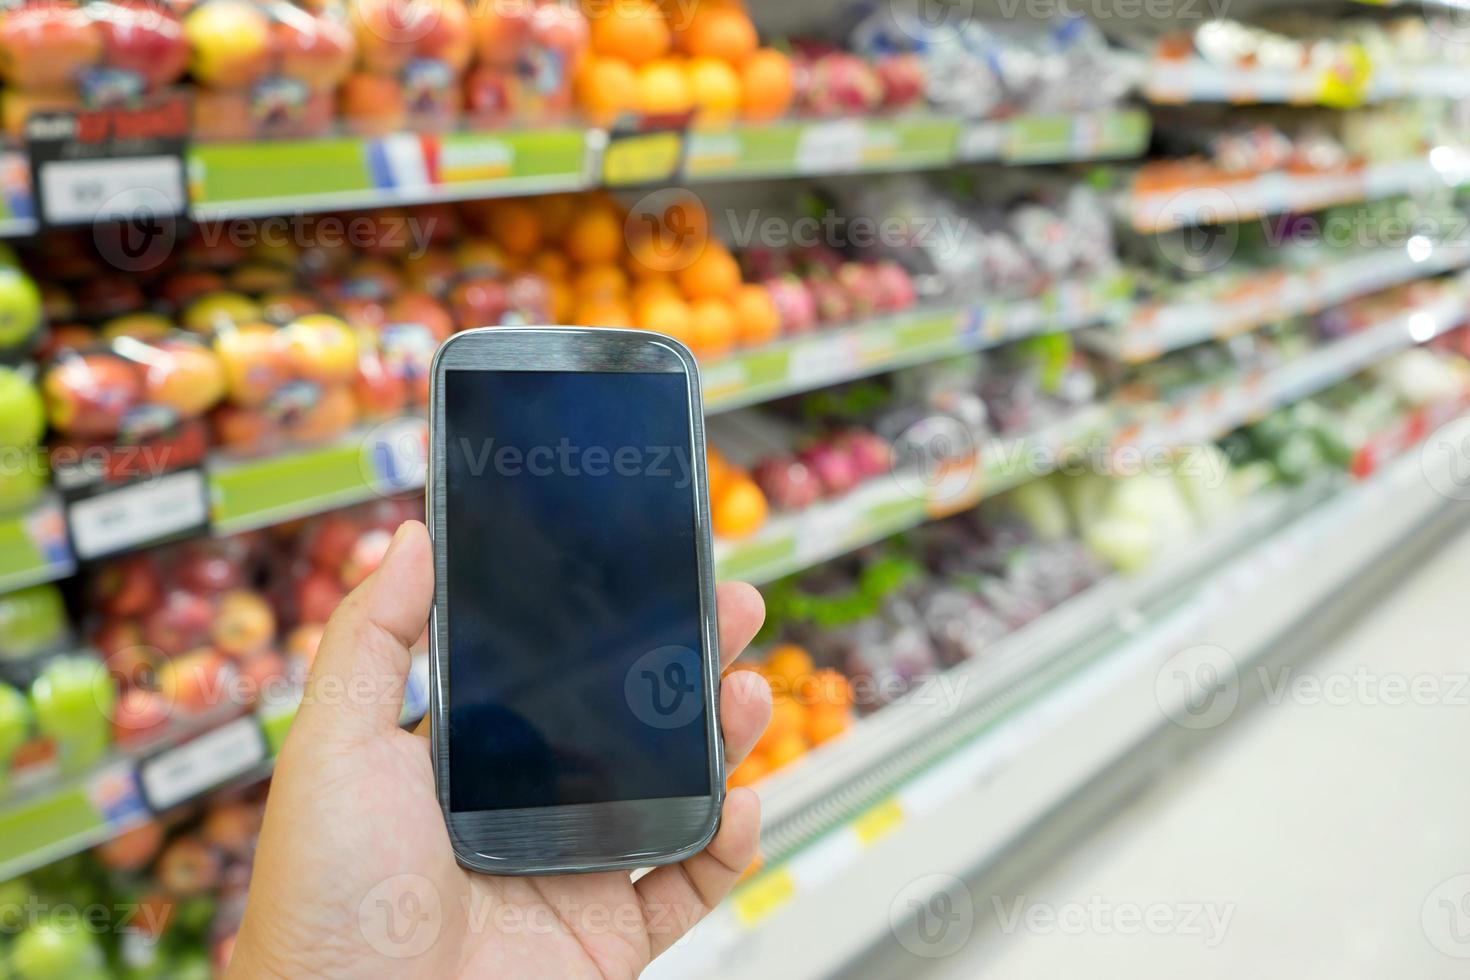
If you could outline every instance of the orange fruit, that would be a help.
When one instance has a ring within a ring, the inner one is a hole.
[[[734,313],[730,304],[724,300],[711,298],[698,300],[691,304],[689,313],[693,342],[690,347],[700,358],[714,358],[726,354],[734,347],[738,331]]]
[[[777,689],[774,682],[778,680],[783,684],[783,690],[790,693],[806,678],[810,677],[815,669],[812,658],[803,647],[793,644],[784,644],[773,649],[765,661],[763,672],[773,681],[773,690]]]
[[[799,734],[792,734],[784,737],[772,745],[764,755],[766,761],[772,771],[780,768],[799,758],[808,751],[809,746],[804,736]]]
[[[583,299],[620,298],[626,296],[629,285],[627,276],[620,266],[612,263],[598,263],[586,266],[571,279],[570,285],[577,296]]]
[[[739,265],[721,243],[715,240],[709,240],[702,251],[687,267],[676,271],[677,283],[690,299],[731,298],[742,282]]]
[[[544,239],[549,242],[561,242],[578,210],[583,206],[583,199],[581,195],[570,193],[557,193],[532,198],[531,200],[539,215]]]
[[[619,115],[634,111],[638,102],[638,73],[631,64],[621,58],[590,56],[584,60],[574,79],[574,90],[577,103],[594,123],[605,125],[614,122]]]
[[[492,240],[509,254],[517,256],[526,256],[535,252],[541,245],[542,237],[540,217],[534,205],[524,200],[509,199],[491,202],[488,212],[486,226]]]
[[[780,325],[779,312],[765,287],[758,284],[745,284],[738,289],[733,303],[737,327],[737,340],[743,346],[754,346],[770,342],[778,336]]]
[[[708,446],[707,451],[707,477],[709,498],[713,501],[724,493],[735,476],[735,471],[720,453],[712,446]]]
[[[846,709],[824,705],[815,707],[808,712],[806,727],[804,733],[812,745],[819,745],[845,732],[849,726],[850,719]]]
[[[548,279],[547,284],[551,299],[551,308],[554,320],[559,324],[569,323],[575,312],[576,298],[571,288],[564,280]]]
[[[527,265],[528,270],[535,273],[548,280],[557,281],[565,281],[570,275],[569,265],[565,256],[559,251],[548,249],[543,249],[531,258]]]
[[[671,47],[672,37],[668,22],[662,10],[655,3],[636,3],[629,0],[620,0],[615,3],[600,5],[600,15],[595,10],[590,17],[590,36],[593,51],[600,55],[620,58],[636,66],[641,65],[667,54]]]
[[[689,62],[687,69],[690,92],[695,106],[702,118],[716,120],[729,119],[738,114],[742,103],[742,97],[740,77],[727,61],[709,57],[696,57]]]
[[[639,69],[637,83],[638,90],[636,107],[640,112],[651,115],[684,113],[694,107],[689,84],[681,63],[673,58],[662,58],[646,63]]]
[[[690,312],[687,304],[678,296],[653,296],[633,304],[635,324],[640,328],[671,336],[687,344],[692,335]]]
[[[578,301],[572,316],[573,324],[583,326],[630,328],[635,325],[625,303],[616,298],[592,298]]]
[[[850,705],[852,696],[850,684],[847,678],[839,672],[831,669],[824,669],[815,672],[801,683],[792,695],[803,704],[812,707],[845,708]]]
[[[788,111],[794,98],[794,75],[790,59],[782,52],[769,48],[762,48],[754,53],[741,65],[742,111],[746,119],[763,120],[780,117]]]
[[[566,233],[565,252],[575,262],[585,265],[614,262],[621,256],[624,246],[624,233],[623,222],[610,207],[591,207],[575,215]]]
[[[764,524],[768,511],[767,502],[761,490],[750,478],[742,476],[733,480],[716,501],[712,501],[712,523],[714,532],[722,537],[735,539],[745,537],[756,532]]]
[[[758,36],[748,14],[734,6],[706,5],[696,9],[686,28],[677,35],[676,42],[680,50],[692,56],[717,58],[737,65],[754,52],[758,44]]]
[[[790,698],[778,698],[773,701],[771,721],[758,740],[753,750],[754,754],[764,754],[780,741],[793,736],[803,737],[807,722],[806,710]]]
[[[683,295],[670,278],[651,276],[633,283],[629,293],[629,300],[635,309],[654,299],[669,298],[683,302]]]
[[[738,766],[728,774],[727,785],[731,787],[749,786],[763,777],[769,772],[769,768],[762,756],[752,753]]]

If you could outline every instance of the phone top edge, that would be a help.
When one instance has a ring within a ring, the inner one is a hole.
[[[557,371],[685,373],[697,379],[699,364],[688,347],[673,337],[649,331],[619,328],[550,326],[527,326],[519,327],[485,327],[458,332],[441,344],[434,357],[430,372],[435,378],[448,370],[489,370],[519,372],[553,372]]]

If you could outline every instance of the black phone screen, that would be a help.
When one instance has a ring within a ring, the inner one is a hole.
[[[447,370],[444,389],[448,618],[448,702],[451,811],[475,811],[710,795],[710,774],[701,668],[703,653],[695,519],[694,457],[687,378],[677,373],[529,372]]]

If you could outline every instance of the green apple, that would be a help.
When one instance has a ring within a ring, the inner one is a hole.
[[[67,623],[65,607],[60,591],[54,584],[48,583],[0,595],[0,660],[15,660],[30,657],[64,643],[67,637]]]
[[[67,637],[67,623],[65,607],[60,590],[53,584],[47,583],[0,595],[0,659],[16,660],[29,657],[63,644]]]
[[[0,349],[16,349],[28,344],[41,326],[43,314],[42,296],[34,281],[19,268],[0,264]]]
[[[29,446],[36,444],[44,433],[46,421],[44,404],[38,389],[32,381],[15,369],[0,366],[0,447]]]
[[[19,748],[28,741],[31,721],[31,711],[29,702],[19,690],[0,681],[0,772],[8,767],[9,762]]]
[[[25,877],[18,877],[0,884],[0,934],[8,936],[16,934],[23,927],[35,893],[32,885]]]
[[[51,922],[43,920],[33,925],[18,936],[11,947],[10,967],[18,980],[74,980],[79,977],[104,976],[105,960],[102,950],[92,935],[83,928],[60,928]]]
[[[27,508],[39,498],[47,484],[48,463],[42,451],[31,447],[20,448],[0,446],[0,515]]]
[[[93,742],[99,732],[105,735],[116,698],[116,689],[113,679],[99,661],[87,656],[61,656],[48,662],[31,686],[31,700],[38,730],[44,734],[65,743],[70,741],[82,744]]]

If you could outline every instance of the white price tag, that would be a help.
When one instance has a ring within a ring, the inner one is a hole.
[[[251,715],[237,719],[179,746],[165,751],[141,764],[139,777],[146,801],[154,811],[166,810],[249,772],[267,760],[267,747],[263,733],[255,717]]]
[[[837,332],[828,336],[818,335],[795,346],[790,353],[787,370],[787,380],[794,382],[805,382],[845,376],[860,363],[859,349],[852,339],[843,332]]]
[[[89,560],[145,544],[206,525],[208,521],[208,496],[203,473],[196,469],[189,469],[103,493],[71,504],[67,511],[75,553],[80,559]]]
[[[857,119],[808,124],[803,128],[795,152],[795,170],[802,174],[818,174],[857,168],[863,161],[867,141],[865,124]]]
[[[962,161],[984,161],[999,160],[1002,156],[1006,135],[1006,125],[995,121],[981,121],[966,124],[961,131],[956,150],[956,157]]]
[[[187,206],[186,185],[181,157],[166,155],[115,159],[46,161],[39,166],[40,202],[43,221],[53,224],[77,224],[103,220],[136,218],[140,216],[165,217],[183,214]]]

